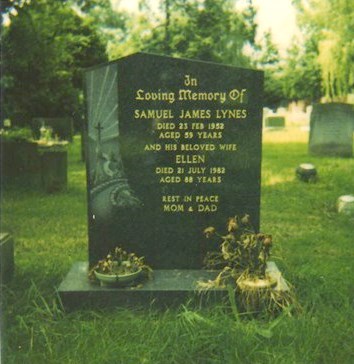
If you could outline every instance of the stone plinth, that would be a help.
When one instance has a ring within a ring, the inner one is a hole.
[[[181,270],[177,269],[169,270],[158,270],[154,271],[152,279],[145,282],[141,288],[130,287],[122,288],[114,288],[91,283],[88,279],[88,262],[77,262],[73,266],[69,273],[59,287],[58,292],[63,305],[66,310],[70,310],[82,308],[131,307],[152,307],[165,308],[185,304],[190,298],[194,304],[203,305],[215,302],[220,302],[228,297],[228,289],[213,289],[209,290],[207,295],[197,290],[197,281],[204,281],[216,279],[219,271],[194,270]],[[274,262],[269,262],[267,270],[270,275],[276,279],[277,284],[274,288],[275,291],[285,291],[289,289],[279,270]]]

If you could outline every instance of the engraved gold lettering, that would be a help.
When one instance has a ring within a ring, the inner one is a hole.
[[[175,156],[175,160],[176,164],[196,164],[205,163],[205,155],[191,155],[185,154],[187,155],[181,154],[183,155],[177,155]]]

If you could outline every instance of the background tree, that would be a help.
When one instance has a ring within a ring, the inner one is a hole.
[[[110,1],[104,0],[70,0],[69,3],[74,9],[78,9],[84,16],[90,18],[90,24],[95,27],[96,30],[99,34],[106,46],[107,52],[117,44],[125,44],[128,33],[128,26],[129,16],[126,12],[114,10]]]
[[[36,0],[16,7],[17,15],[10,15],[10,25],[3,28],[2,46],[3,50],[3,66],[2,87],[4,94],[3,117],[18,118],[23,122],[28,122],[33,116],[57,116],[70,115],[78,111],[82,102],[82,68],[90,66],[106,60],[105,46],[97,34],[89,18],[80,17],[65,1]]]
[[[317,43],[310,39],[300,46],[298,40],[294,39],[291,46],[288,48],[284,63],[280,71],[284,95],[287,100],[305,100],[309,103],[320,100],[321,95],[321,73],[320,66],[317,60],[318,56]]]
[[[140,50],[174,56],[205,60],[241,66],[250,66],[250,59],[244,53],[244,45],[249,44],[254,45],[256,29],[254,18],[256,14],[251,1],[243,11],[236,11],[233,0],[164,0],[160,3],[161,15],[151,18],[147,1],[142,1],[140,5],[144,11],[139,13],[134,19],[134,23],[125,47],[118,45],[110,55],[121,56],[126,49],[133,50]]]
[[[299,23],[307,37],[317,44],[318,52],[318,56],[317,60],[320,66],[324,92],[327,98],[332,99],[339,96],[342,97],[354,89],[354,8],[352,0],[293,0],[299,12]]]
[[[107,47],[107,51],[110,61],[133,53],[143,51],[148,51],[146,46],[151,40],[151,36],[154,28],[157,27],[157,28],[161,27],[161,19],[152,14],[152,10],[147,0],[139,0],[139,11],[132,16],[125,14],[125,31],[120,41],[109,43]]]
[[[253,57],[256,66],[264,71],[264,105],[273,109],[276,109],[286,98],[283,85],[283,74],[281,73],[282,61],[278,50],[272,39],[272,35],[270,31],[266,31],[261,38],[261,39],[256,45]]]

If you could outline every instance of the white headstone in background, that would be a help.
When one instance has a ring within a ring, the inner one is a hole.
[[[263,116],[268,116],[269,114],[273,114],[273,112],[270,108],[266,107],[264,107],[263,110]]]
[[[340,196],[337,201],[337,208],[338,212],[344,214],[349,215],[353,215],[354,217],[354,196],[352,195],[342,195],[344,196]]]
[[[352,105],[339,103],[331,103],[327,104],[315,104],[311,115],[310,128],[310,134],[309,149],[312,154],[323,156],[351,157],[353,154],[353,142],[354,120],[354,109]]]
[[[283,107],[279,107],[276,112],[277,115],[282,116],[286,116],[287,112],[287,109]]]
[[[306,106],[305,101],[301,100],[297,101],[294,101],[290,103],[289,102],[288,108],[288,112],[293,113],[301,113],[305,112],[305,110]]]
[[[306,114],[310,115],[313,109],[313,105],[308,105],[306,108]]]

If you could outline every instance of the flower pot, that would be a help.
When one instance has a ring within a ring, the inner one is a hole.
[[[271,311],[273,306],[275,307],[273,301],[273,294],[278,282],[276,278],[266,275],[266,278],[249,277],[245,277],[237,280],[237,285],[239,289],[238,299],[240,304],[241,310],[250,313],[255,314],[266,311]]]
[[[273,277],[267,275],[266,278],[250,278],[250,277],[239,279],[237,280],[237,284],[239,288],[243,291],[270,289],[276,286],[277,284],[277,278]]]
[[[313,182],[316,180],[317,176],[317,171],[314,165],[310,163],[305,163],[301,164],[297,167],[295,172],[298,179],[305,182]]]
[[[97,272],[96,270],[94,271],[95,277],[99,280],[101,285],[127,285],[131,283],[135,280],[140,276],[142,272],[142,268],[138,268],[136,271],[129,273],[109,273],[111,274]]]

